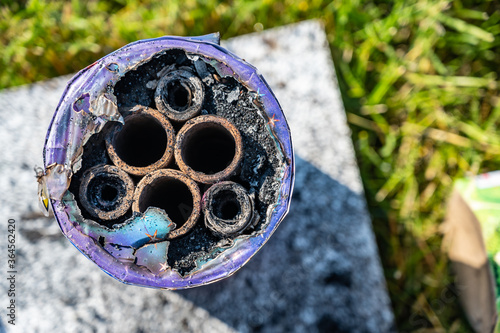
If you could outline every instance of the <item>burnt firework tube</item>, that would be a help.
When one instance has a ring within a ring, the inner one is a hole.
[[[230,235],[234,235],[243,232],[254,219],[254,214],[253,201],[243,186],[234,182],[228,181],[224,181],[211,186],[206,192],[203,199],[203,211],[205,219],[205,225],[215,234],[223,236]]]
[[[140,106],[132,109],[124,119],[124,126],[117,126],[109,131],[106,140],[106,145],[108,154],[114,164],[129,173],[135,175],[141,176],[158,169],[166,167],[170,162],[173,156],[175,135],[174,130],[168,119],[156,110],[146,107]]]
[[[132,208],[134,212],[144,213],[150,207],[157,207],[163,209],[177,226],[177,228],[169,233],[167,239],[172,239],[184,235],[190,231],[197,221],[200,215],[200,202],[201,198],[199,189],[196,182],[177,170],[163,169],[151,173],[145,176],[139,183],[134,195]]]
[[[185,121],[197,115],[201,112],[202,105],[204,98],[204,92],[202,82],[196,75],[189,71],[185,70],[175,70],[164,75],[159,82],[155,92],[155,101],[157,108],[171,120],[179,122]]]
[[[113,220],[125,214],[130,207],[132,202],[134,187],[133,181],[127,173],[117,167],[108,165],[100,165],[91,168],[85,172],[83,179],[80,185],[79,195],[82,206],[92,215],[97,218],[104,220]]]
[[[241,161],[243,153],[242,138],[237,128],[229,121],[223,117],[211,115],[204,115],[192,119],[186,122],[177,135],[175,146],[175,157],[177,164],[182,171],[193,179],[198,182],[209,184],[226,179],[233,175],[236,171]]]
[[[59,103],[48,131],[44,149],[44,169],[37,172],[40,200],[47,213],[50,207],[66,238],[100,268],[113,277],[127,284],[166,289],[180,289],[204,285],[230,276],[243,266],[267,241],[288,212],[294,180],[294,160],[289,127],[277,100],[265,81],[255,68],[220,46],[218,33],[199,37],[165,37],[134,42],[104,57],[81,71],[70,80]]]

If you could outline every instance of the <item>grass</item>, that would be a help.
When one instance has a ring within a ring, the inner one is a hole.
[[[500,120],[500,105],[498,79],[500,68],[500,3],[493,1],[400,0],[396,1],[286,1],[269,0],[261,2],[238,0],[227,2],[193,0],[154,2],[129,0],[72,2],[39,0],[20,2],[7,0],[0,8],[0,88],[10,87],[77,71],[104,55],[134,40],[165,35],[197,35],[220,30],[224,38],[312,18],[321,18],[325,24],[356,149],[362,177],[399,331],[437,331],[466,332],[470,330],[455,298],[454,280],[446,258],[441,249],[442,237],[439,231],[444,216],[445,204],[455,178],[500,168],[500,136],[497,131]]]

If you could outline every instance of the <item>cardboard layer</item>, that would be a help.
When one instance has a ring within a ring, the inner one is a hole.
[[[494,331],[497,315],[495,304],[494,283],[488,261],[478,268],[467,265],[461,262],[452,261],[452,266],[457,278],[456,283],[458,287],[459,297],[463,308],[468,318],[470,324],[477,333],[490,333]]]
[[[442,227],[445,234],[443,245],[448,252],[456,278],[459,299],[470,324],[477,333],[489,333],[494,331],[497,319],[496,298],[494,281],[489,262],[480,222],[473,209],[471,200],[466,200],[458,189],[454,189],[448,203],[446,221]],[[458,187],[463,191],[464,187]]]
[[[477,269],[483,266],[487,261],[487,256],[484,241],[481,232],[481,227],[477,218],[469,206],[457,190],[454,190],[450,199],[449,199],[446,219],[444,244],[447,248],[450,259],[456,262],[464,264]]]

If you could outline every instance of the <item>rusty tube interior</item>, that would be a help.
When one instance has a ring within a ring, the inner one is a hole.
[[[188,232],[194,225],[198,219],[200,212],[200,192],[196,183],[180,172],[176,170],[166,169],[161,169],[147,175],[140,181],[135,191],[132,209],[136,212],[144,213],[148,207],[156,207],[164,210],[169,217],[176,225],[176,229],[169,234],[169,239],[180,236]]]
[[[235,155],[235,142],[231,135],[224,127],[219,124],[213,123],[207,123],[206,125],[200,126],[185,140],[182,152],[183,158],[186,164],[194,170],[200,172],[207,174],[213,174],[222,171],[230,165]]]
[[[215,116],[200,116],[187,122],[178,134],[175,149],[175,157],[180,169],[185,173],[195,180],[204,183],[214,183],[221,180],[229,178],[235,171],[239,165],[242,155],[242,144],[241,137],[238,130],[226,119]]]
[[[167,136],[164,129],[158,121],[149,115],[139,115],[127,120],[121,131],[117,132],[114,141],[114,145],[116,153],[123,161],[129,165],[137,167],[143,167],[152,164],[162,158],[167,146]]]
[[[177,226],[182,226],[188,219],[193,209],[193,199],[190,191],[187,185],[180,180],[168,178],[158,180],[144,188],[139,203],[139,211],[143,213],[147,208],[151,206],[163,209]]]
[[[125,123],[121,128],[115,128],[109,135],[106,142],[108,153],[113,163],[128,172],[135,175],[144,175],[147,173],[167,166],[171,160],[173,155],[174,141],[174,131],[172,126],[166,117],[156,110],[148,108],[143,108],[125,117]]]

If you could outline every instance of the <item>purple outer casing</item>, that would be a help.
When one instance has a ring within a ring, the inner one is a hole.
[[[89,116],[82,112],[73,111],[74,102],[81,98],[90,96],[90,102],[111,87],[129,70],[136,67],[152,58],[156,53],[171,49],[179,49],[219,62],[227,73],[249,89],[257,93],[267,117],[276,119],[267,125],[274,135],[284,155],[285,165],[282,173],[280,195],[272,214],[268,215],[268,224],[264,229],[254,235],[236,238],[233,246],[221,251],[216,258],[202,263],[188,275],[182,276],[174,270],[169,269],[158,276],[140,267],[126,263],[114,258],[90,237],[83,232],[76,222],[71,220],[70,209],[64,200],[51,199],[52,208],[62,231],[74,246],[109,275],[125,283],[155,288],[176,289],[188,288],[206,284],[222,279],[231,275],[244,265],[268,240],[288,212],[294,180],[294,161],[290,130],[280,106],[273,93],[264,79],[254,67],[220,46],[216,35],[188,38],[167,36],[154,39],[142,40],[129,44],[97,61],[75,75],[68,83],[56,110],[47,134],[44,151],[44,162],[45,168],[55,163],[63,165],[71,169],[77,149],[84,145],[85,128],[77,130],[71,124],[78,123],[80,117]],[[48,188],[49,195],[52,188]]]

